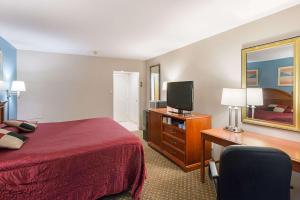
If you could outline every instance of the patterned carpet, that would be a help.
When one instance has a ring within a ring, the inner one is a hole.
[[[215,200],[216,198],[214,186],[207,176],[204,184],[201,183],[200,178],[200,170],[196,170],[192,172],[186,173],[182,171],[179,167],[151,148],[143,141],[144,146],[146,166],[147,172],[147,178],[144,185],[141,199],[144,200]],[[130,194],[126,192],[121,194],[102,198],[104,200],[131,200]],[[140,136],[140,133],[136,132],[139,136]]]

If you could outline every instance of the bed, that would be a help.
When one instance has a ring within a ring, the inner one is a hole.
[[[254,118],[268,121],[272,121],[276,122],[289,124],[293,124],[293,113],[289,112],[285,112],[281,113],[271,111],[267,111],[263,109],[256,109],[255,112]],[[251,110],[250,113],[251,115]]]
[[[281,90],[272,88],[263,88],[263,96],[264,106],[259,106],[255,109],[254,116],[255,119],[259,119],[268,121],[272,121],[282,123],[289,124],[293,124],[293,95]],[[272,104],[286,107],[285,111],[283,112],[276,112],[268,110],[268,106]],[[248,117],[251,117],[252,113],[251,108],[249,108],[248,113]]]
[[[70,200],[79,199],[85,200],[92,199],[96,199],[105,196],[118,193],[129,190],[134,199],[139,199],[144,181],[145,177],[145,168],[143,147],[139,138],[134,135],[109,118],[97,118],[91,119],[53,123],[41,123],[35,132],[26,134],[29,138],[20,150],[8,150],[0,149],[0,200],[20,199],[24,200],[29,199],[49,200],[58,199]]]

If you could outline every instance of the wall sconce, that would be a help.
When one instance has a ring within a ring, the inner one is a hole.
[[[10,119],[9,113],[10,109],[10,99],[12,95],[16,95],[18,97],[20,96],[21,92],[25,92],[26,90],[25,83],[22,81],[13,81],[10,90],[8,89],[6,83],[4,81],[0,81],[0,90],[5,91],[6,91],[7,95],[7,119]]]
[[[10,95],[15,95],[16,93],[17,97],[19,97],[21,92],[25,92],[26,90],[25,84],[24,81],[13,81],[12,84],[11,88]]]

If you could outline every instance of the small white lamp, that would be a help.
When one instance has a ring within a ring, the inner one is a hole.
[[[18,98],[20,95],[20,93],[26,91],[26,89],[24,81],[13,81],[12,84],[10,91],[8,89],[7,92],[7,98],[8,102],[7,111],[7,118],[9,121],[10,117],[9,114],[10,104],[9,106],[10,102],[9,100],[12,95],[16,95]]]
[[[256,106],[262,106],[263,104],[263,93],[262,88],[247,88],[247,105],[251,107],[252,111],[252,119],[254,119],[254,114]]]
[[[246,90],[244,89],[237,89],[227,88],[223,88],[221,103],[223,105],[224,105],[228,106],[229,112],[229,122],[227,127],[225,127],[225,129],[230,131],[239,133],[244,131],[239,127],[238,122],[238,112],[239,108],[245,106],[246,104]],[[231,121],[232,109],[234,109],[235,113],[235,124],[236,125],[232,126]]]
[[[22,92],[26,91],[26,89],[24,81],[14,81],[12,82],[11,91],[12,93],[16,93],[18,97],[20,96],[20,92]]]

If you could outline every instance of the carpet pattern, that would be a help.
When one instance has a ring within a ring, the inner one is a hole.
[[[145,154],[145,158],[147,173],[147,178],[144,185],[141,199],[144,200],[215,200],[216,196],[214,186],[212,181],[207,176],[204,185],[200,180],[200,170],[195,170],[191,172],[187,173],[183,172],[179,167],[157,152],[148,146],[146,142],[143,141],[144,148]],[[129,193],[125,191],[125,193],[120,194],[103,198],[103,200],[132,200]],[[140,131],[135,133],[141,137]]]

